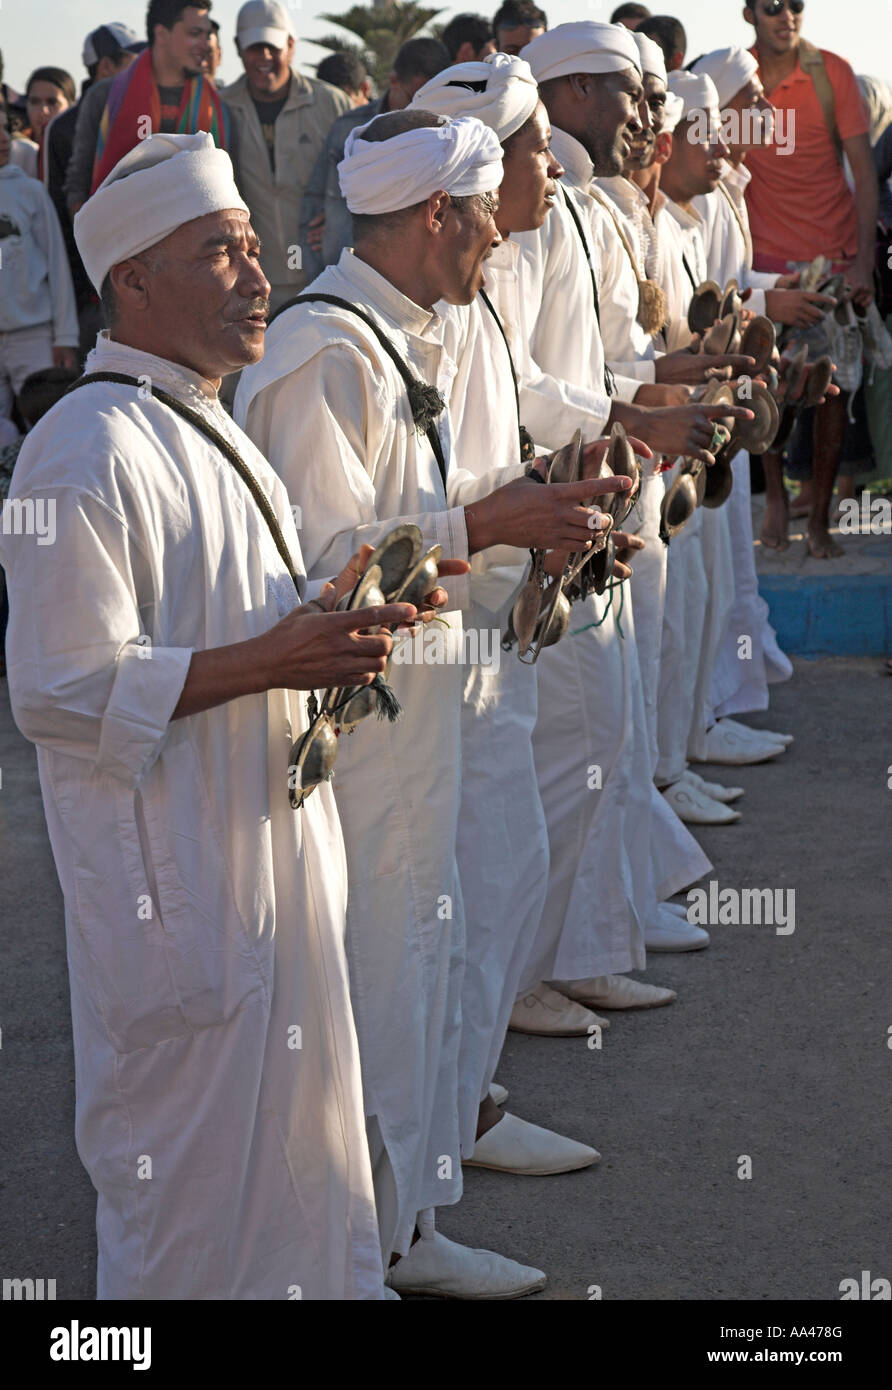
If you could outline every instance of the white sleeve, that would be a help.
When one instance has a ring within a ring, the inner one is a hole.
[[[380,445],[382,426],[391,420],[381,401],[381,382],[373,376],[369,361],[359,349],[343,342],[321,349],[310,360],[258,393],[248,408],[245,430],[285,483],[291,505],[298,507],[300,544],[310,580],[339,572],[363,543],[377,545],[396,525],[412,522],[420,528],[427,546],[441,545],[444,558],[469,559],[463,506],[379,517],[373,469]],[[470,599],[467,575],[445,581],[453,608],[466,607]]]
[[[139,612],[151,603],[151,565],[134,543],[125,520],[97,498],[74,487],[61,486],[40,494],[52,522],[52,544],[38,535],[6,536],[3,554],[10,592],[10,621],[7,643],[10,696],[17,724],[31,742],[92,763],[98,772],[135,789],[161,752],[171,717],[186,681],[193,650],[150,645]]]

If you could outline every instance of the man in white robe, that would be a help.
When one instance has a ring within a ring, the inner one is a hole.
[[[470,579],[470,605],[463,618],[471,630],[491,632],[499,661],[470,664],[465,675],[462,708],[462,794],[457,846],[467,931],[467,956],[462,997],[462,1036],[459,1063],[459,1110],[465,1163],[505,1171],[543,1175],[586,1166],[598,1160],[596,1151],[500,1110],[489,1094],[523,969],[544,907],[548,880],[548,839],[531,745],[538,711],[535,667],[518,661],[515,650],[501,654],[499,644],[510,623],[514,602],[529,569],[529,553],[495,546],[473,557]],[[495,221],[503,239],[486,264],[487,287],[496,262],[516,287],[517,246],[510,233],[539,227],[550,211],[558,166],[548,151],[549,127],[529,65],[516,57],[498,53],[485,61],[464,63],[447,69],[420,88],[411,105],[447,116],[474,115],[494,130],[502,145],[504,166]],[[500,465],[506,480],[524,470],[513,362],[504,328],[485,289],[467,310],[443,306],[450,354],[457,365],[448,400],[456,453],[464,469],[480,477]],[[602,458],[606,441],[589,451]]]
[[[103,1299],[381,1299],[383,1281],[344,948],[346,864],[334,797],[321,785],[299,814],[288,803],[290,744],[306,726],[301,691],[383,670],[391,637],[356,637],[356,615],[315,612],[299,604],[304,585],[298,541],[283,484],[218,403],[220,377],[262,355],[268,287],[228,156],[202,134],[146,140],[119,163],[74,221],[77,245],[111,323],[88,360],[88,372],[122,374],[131,380],[88,383],[56,405],[22,445],[10,505],[48,509],[54,544],[4,526],[1,552],[12,598],[7,665],[17,725],[35,745],[51,843],[64,896],[74,1040],[78,1150],[98,1193],[98,1296]],[[280,529],[281,550],[236,466],[198,427],[214,429],[247,465]],[[415,610],[394,605],[362,619],[409,617]]]
[[[264,362],[243,374],[235,412],[281,474],[300,513],[308,574],[327,573],[362,540],[376,541],[398,522],[415,521],[429,544],[438,542],[459,560],[497,543],[554,546],[562,537],[590,538],[593,512],[578,505],[592,484],[544,490],[521,476],[492,494],[494,483],[460,471],[453,456],[449,412],[443,409],[426,432],[418,433],[404,379],[380,339],[381,333],[415,377],[447,396],[456,367],[444,348],[436,300],[468,304],[480,288],[482,259],[498,239],[489,198],[502,180],[501,150],[496,136],[474,118],[440,122],[429,112],[388,113],[351,134],[339,173],[354,220],[355,247],[314,281],[306,293],[336,296],[342,304],[297,303],[271,325]],[[448,1241],[433,1228],[432,1208],[458,1201],[462,1189],[456,1089],[461,987],[465,952],[463,905],[455,854],[460,788],[461,665],[402,660],[398,649],[391,680],[405,712],[398,724],[359,730],[342,742],[335,785],[349,861],[348,947],[384,1255],[402,1256],[387,1276],[393,1288],[468,1297],[511,1297],[542,1287],[543,1274],[485,1251],[472,1251]],[[450,639],[459,641],[470,592],[464,575],[450,586]],[[312,456],[301,457],[293,446],[299,431],[313,439]],[[361,321],[350,306],[371,317],[374,328]],[[421,847],[409,858],[409,836]]]
[[[550,833],[552,867],[548,903],[528,971],[530,983],[563,981],[555,987],[591,1008],[638,1007],[670,1002],[673,994],[618,977],[644,965],[644,932],[658,912],[651,874],[652,771],[631,613],[618,607],[621,591],[574,607],[569,637],[539,658],[540,711],[550,711],[540,722],[534,745]],[[594,294],[600,268],[592,265],[592,201],[585,190],[593,175],[592,156],[560,126],[558,116],[575,125],[567,105],[586,106],[597,130],[602,172],[620,167],[624,130],[637,131],[636,105],[642,91],[638,52],[631,34],[619,26],[583,24],[561,26],[533,42],[524,56],[544,81],[539,88],[552,119],[552,144],[574,181],[539,232],[521,236],[521,305],[530,318],[530,352],[541,374],[557,383],[548,394],[538,390],[536,438],[554,444],[568,415],[587,437],[599,433],[608,418],[619,418],[653,447],[698,449],[712,434],[707,413],[688,406],[657,411],[606,397],[604,355]],[[526,992],[514,1011],[511,1025],[529,1031],[567,1031],[551,993],[542,999],[540,990]],[[682,830],[692,861],[664,891],[675,892],[703,872],[709,863]],[[567,728],[583,731],[576,743],[563,736]],[[529,419],[522,375],[521,403],[525,422]]]
[[[753,249],[745,191],[751,177],[745,165],[745,155],[764,127],[760,112],[768,105],[759,77],[757,59],[744,48],[726,48],[709,53],[692,64],[692,70],[710,76],[716,86],[729,152],[716,192],[695,197],[693,204],[704,220],[709,278],[723,286],[731,279],[750,292],[746,308],[777,323],[810,327],[835,303],[830,297],[798,290],[798,275],[782,276],[752,270]],[[793,667],[780,649],[768,618],[768,606],[759,594],[755,570],[748,454],[743,450],[732,460],[734,486],[726,507],[731,537],[735,587],[734,602],[718,649],[707,711],[708,727],[718,718],[769,708],[769,684],[789,679]],[[744,635],[750,638],[750,656],[740,660],[738,639]],[[695,754],[705,751],[694,730],[691,751]]]
[[[654,333],[646,331],[641,319],[643,273],[639,266],[640,249],[637,230],[604,191],[621,182],[638,194],[620,175],[598,180],[593,177],[593,155],[600,158],[587,104],[573,102],[565,90],[558,89],[551,99],[560,103],[558,125],[551,142],[566,169],[565,182],[578,191],[589,208],[600,272],[600,326],[606,359],[620,370],[657,385],[640,387],[636,403],[646,391],[664,392],[664,402],[689,403],[693,384],[703,380],[706,359],[683,351],[668,355],[655,349]],[[629,588],[635,611],[635,633],[653,774],[657,761],[657,705],[667,549],[660,538],[660,506],[664,491],[662,478],[651,466],[644,469],[640,499],[628,526],[644,545],[635,555],[634,573]],[[707,945],[707,934],[678,918],[677,908],[657,905],[656,881],[664,882],[666,862],[673,864],[670,892],[680,889],[710,870],[709,862],[664,800],[654,794],[652,807],[657,819],[652,831],[651,874],[655,884],[646,905],[645,941],[650,950],[690,950]],[[644,79],[638,109],[639,131],[632,146],[654,140],[654,127],[661,128],[666,100],[666,73],[661,50],[644,36],[633,34]],[[739,369],[752,363],[750,358],[726,356],[713,361]],[[652,326],[658,327],[662,319],[655,314]]]
[[[685,817],[716,824],[733,823],[740,815],[721,801],[714,801],[684,778],[689,751],[696,760],[740,764],[778,757],[785,745],[777,739],[743,728],[709,724],[708,707],[717,652],[734,602],[734,575],[727,507],[713,509],[700,508],[670,548],[668,585],[672,610],[664,632],[668,676],[661,709],[659,781],[669,802]],[[705,223],[693,198],[715,191],[728,150],[721,137],[721,121],[716,88],[707,74],[673,73],[669,88],[684,101],[684,115],[673,140],[672,152],[662,172],[661,186],[668,199],[666,213],[680,230],[682,268],[687,284],[681,301],[686,312],[695,288],[709,278]],[[675,470],[667,475],[667,488],[674,480]]]

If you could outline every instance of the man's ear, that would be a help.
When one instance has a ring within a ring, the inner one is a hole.
[[[588,97],[590,78],[589,74],[570,74],[568,77],[568,83],[569,89],[575,99],[581,101],[586,101]]]
[[[745,6],[743,12],[743,17],[745,21],[754,27],[756,26],[756,18],[754,12],[750,6]]]
[[[292,64],[295,50],[295,40],[293,36],[289,35],[286,49],[287,53],[289,66]]]
[[[441,235],[450,209],[450,197],[445,191],[439,190],[429,197],[426,204],[426,213],[425,217],[427,229],[435,235]]]
[[[145,264],[136,258],[130,258],[113,267],[109,273],[116,301],[121,312],[127,309],[138,312],[146,311],[149,306],[149,290],[150,274]]]

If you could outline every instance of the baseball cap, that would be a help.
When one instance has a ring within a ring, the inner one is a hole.
[[[145,46],[133,30],[117,21],[97,27],[89,33],[84,41],[82,60],[85,67],[90,68],[96,64],[104,57],[115,58],[121,51],[138,52]]]
[[[282,5],[264,0],[249,0],[238,12],[236,36],[240,47],[247,48],[254,44],[263,43],[279,49],[286,47],[288,38],[292,36],[291,25],[286,11]]]

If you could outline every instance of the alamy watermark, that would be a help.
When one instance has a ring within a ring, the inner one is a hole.
[[[391,659],[394,665],[479,665],[497,673],[500,667],[501,635],[499,629],[452,628],[435,619],[403,637],[396,633]]]
[[[53,545],[56,538],[56,502],[54,498],[30,497],[4,499],[2,506],[2,516],[0,516],[0,529],[3,535],[26,535],[36,537],[37,545]]]
[[[717,881],[711,880],[708,887],[692,889],[687,894],[688,906],[687,919],[690,924],[698,926],[740,925],[773,926],[776,935],[790,936],[795,930],[795,889],[720,888]]]

